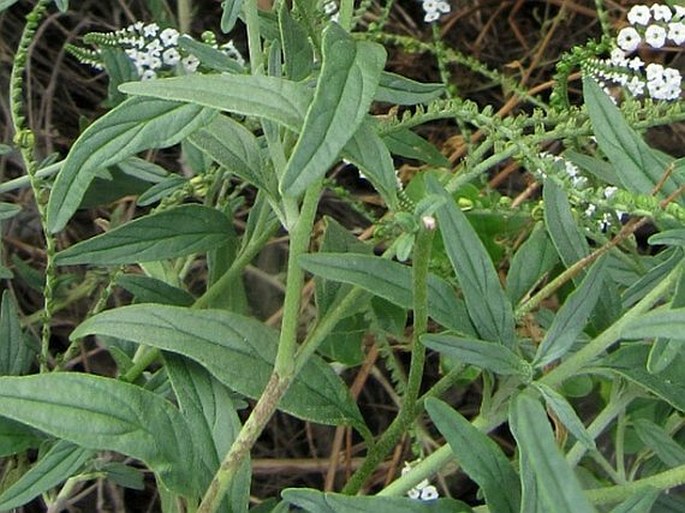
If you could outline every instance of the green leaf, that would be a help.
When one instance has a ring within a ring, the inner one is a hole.
[[[219,467],[222,459],[229,450],[241,428],[241,424],[236,412],[235,404],[227,387],[214,378],[208,371],[196,363],[184,357],[167,352],[164,356],[166,370],[179,403],[180,408],[193,434],[193,446],[201,466],[200,484],[203,490],[207,488]],[[251,470],[249,456],[243,463],[227,496],[230,503],[230,511],[234,513],[247,511],[249,498]],[[219,511],[228,511],[224,505]]]
[[[413,105],[421,103],[427,103],[440,97],[445,92],[445,88],[443,84],[435,83],[423,83],[415,81],[400,75],[388,72],[383,72],[380,77],[380,81],[374,99],[379,101],[402,105]]]
[[[190,142],[222,166],[257,187],[265,190],[275,197],[277,188],[274,175],[268,171],[264,164],[256,137],[248,130],[239,123],[226,116],[219,115],[208,126],[197,131],[188,138]]]
[[[0,415],[10,418],[62,439],[91,450],[112,450],[142,460],[157,474],[166,487],[184,496],[193,497],[199,491],[196,485],[196,471],[192,447],[188,442],[191,438],[187,425],[178,410],[161,396],[127,383],[97,376],[74,373],[54,373],[19,377],[0,377]]]
[[[624,187],[631,192],[645,194],[650,194],[653,189],[664,177],[669,162],[660,158],[656,151],[649,147],[638,133],[629,126],[619,109],[602,90],[594,80],[588,76],[583,76],[583,92],[593,130],[600,148],[606,155],[613,165],[615,171]],[[667,195],[676,190],[679,184],[672,176],[666,179],[659,193]]]
[[[387,146],[391,153],[404,157],[419,160],[436,167],[449,167],[451,162],[432,144],[420,136],[408,129],[404,129],[391,132],[384,135],[382,139]]]
[[[308,77],[312,70],[314,53],[306,31],[302,25],[293,18],[289,10],[286,6],[282,6],[279,10],[279,25],[285,63],[285,69],[287,77],[294,81],[299,81]]]
[[[73,340],[90,334],[107,335],[147,345],[186,356],[204,367],[221,382],[233,390],[252,398],[260,396],[270,376],[275,358],[278,338],[275,332],[254,319],[221,310],[201,310],[161,305],[133,305],[103,312],[86,320],[71,335]],[[281,409],[303,419],[330,425],[349,423],[363,433],[368,434],[356,404],[352,399],[346,386],[328,365],[314,357],[303,369],[291,386],[280,404]]]
[[[33,448],[38,447],[43,440],[37,432],[25,425],[0,416],[0,457],[4,457],[20,453],[29,448]]]
[[[659,459],[670,468],[677,467],[685,464],[685,449],[667,433],[665,429],[650,420],[643,418],[633,420],[633,425],[639,437],[645,445],[647,447],[656,454]]]
[[[79,243],[57,254],[55,260],[56,265],[70,265],[87,264],[110,265],[154,261],[178,257],[206,251],[222,245],[229,229],[230,221],[227,217],[216,209],[194,204],[189,204],[136,219],[105,233]]]
[[[519,451],[527,458],[528,466],[527,471],[533,471],[537,493],[537,507],[539,511],[552,511],[556,513],[594,513],[595,511],[584,494],[575,475],[558,448],[545,411],[538,401],[522,393],[511,402],[509,425],[517,442]]]
[[[0,202],[0,222],[11,218],[18,214],[23,208],[19,205],[12,204],[10,203]]]
[[[579,230],[577,221],[574,219],[568,197],[564,190],[552,179],[547,179],[544,183],[543,193],[544,207],[544,218],[547,231],[565,266],[569,266],[589,254],[589,246],[585,237]]]
[[[427,175],[426,180],[427,191],[444,196],[448,200],[436,210],[439,227],[447,254],[461,286],[469,315],[481,338],[490,341],[496,341],[509,347],[513,347],[515,339],[515,327],[512,307],[502,288],[495,268],[485,248],[464,214],[456,205],[455,202],[433,176]]]
[[[413,308],[413,300],[411,278],[411,268],[379,257],[341,253],[314,254],[302,255],[299,260],[300,265],[309,272],[333,280],[356,285],[401,307]],[[447,328],[469,335],[475,335],[464,306],[448,283],[434,275],[429,274],[428,283],[428,293],[429,315],[435,320]]]
[[[156,184],[149,188],[138,197],[137,205],[142,207],[151,205],[169,196],[176,191],[181,189],[188,184],[189,180],[186,178],[176,175],[171,175],[161,182]]]
[[[377,134],[375,128],[375,122],[368,116],[345,146],[342,155],[359,168],[381,196],[391,210],[397,208],[397,193],[398,187],[394,164],[389,151],[384,142]]]
[[[170,285],[160,280],[143,275],[125,274],[116,277],[116,284],[134,295],[136,303],[154,303],[167,304],[179,306],[189,306],[193,304],[195,300],[191,294],[184,290]]]
[[[660,309],[654,310],[639,316],[631,322],[627,323],[621,332],[621,337],[625,339],[634,339],[662,337],[671,338],[681,340],[685,339],[685,308],[676,308],[674,309]]]
[[[538,349],[533,363],[536,367],[540,368],[565,355],[571,348],[577,337],[581,334],[597,303],[604,283],[605,259],[601,259],[595,263],[587,274],[578,288],[566,298],[565,302],[556,314],[552,323]]]
[[[575,412],[571,404],[567,401],[565,397],[543,383],[534,383],[533,385],[541,394],[549,408],[554,412],[557,417],[573,436],[590,450],[596,449],[596,445],[594,439],[590,436],[582,422]]]
[[[361,124],[367,113],[377,87],[381,72],[385,63],[386,53],[382,46],[375,43],[354,40],[334,22],[326,28],[323,35],[322,68],[312,102],[307,112],[301,134],[287,163],[281,179],[280,188],[284,195],[297,196],[304,192],[307,186],[324,175],[339,156],[340,152]]]
[[[7,9],[19,0],[0,0],[0,12],[1,12]]]
[[[28,345],[26,336],[21,329],[20,321],[11,295],[9,291],[5,290],[2,295],[2,302],[0,306],[0,376],[5,375],[20,375],[25,374],[30,370],[31,366],[35,361],[36,354]]]
[[[677,248],[670,248],[662,253],[665,257],[668,253],[671,253],[670,257],[666,260],[650,268],[645,274],[626,289],[622,294],[622,303],[624,309],[628,309],[634,305],[663,280],[682,260],[683,255],[682,251]]]
[[[545,232],[542,224],[538,222],[526,241],[521,245],[512,258],[507,278],[506,289],[508,297],[513,304],[517,303],[558,263],[558,256],[551,241]]]
[[[461,415],[445,403],[435,398],[430,398],[425,401],[426,410],[437,428],[446,439],[464,472],[479,485],[485,497],[487,506],[491,511],[499,513],[519,513],[521,495],[519,478],[508,459],[499,447],[485,434],[480,431]]]
[[[171,78],[123,84],[120,88],[125,93],[185,102],[244,115],[270,119],[295,131],[300,131],[312,95],[305,85],[280,78],[260,75],[201,75],[195,74]]]
[[[657,373],[661,371],[671,364],[676,357],[684,351],[685,347],[682,342],[682,340],[665,338],[661,337],[656,339],[651,348],[648,360],[647,369],[652,373]],[[685,273],[681,273],[669,306],[673,309],[678,308],[685,307]]]
[[[656,513],[657,512],[651,509],[660,494],[660,490],[654,489],[641,489],[640,491],[624,501],[609,512],[612,513],[648,513],[652,512]]]
[[[62,229],[77,209],[88,186],[99,171],[143,150],[153,148],[163,148],[176,144],[199,127],[206,125],[215,114],[213,111],[193,105],[147,98],[132,98],[125,101],[89,126],[74,143],[58,175],[50,195],[48,207],[48,226],[52,234]]]
[[[666,245],[685,246],[685,229],[681,228],[677,229],[672,229],[657,233],[649,237],[648,242],[651,245]]]
[[[638,344],[631,344],[612,353],[601,361],[601,367],[610,369],[657,395],[681,411],[685,411],[685,356],[680,355],[667,367],[659,373],[650,373],[646,368],[646,364],[650,350],[649,346]]]
[[[25,504],[69,478],[85,464],[92,456],[93,452],[65,441],[57,441],[45,454],[40,457],[32,467],[15,482],[0,494],[0,511],[12,510]]]
[[[221,30],[225,35],[232,31],[240,13],[242,6],[243,0],[224,0],[222,3],[222,15],[220,25]]]
[[[282,491],[281,495],[285,501],[311,513],[376,513],[380,512],[405,513],[471,513],[472,509],[462,502],[449,499],[440,499],[432,501],[422,501],[404,497],[366,496],[352,496],[333,493],[324,493],[314,489],[293,488]]]
[[[199,59],[203,67],[211,68],[213,70],[224,73],[244,73],[244,67],[236,60],[217,48],[210,45],[193,39],[188,37],[179,37],[178,42],[178,46],[184,49]],[[242,0],[230,0],[236,3],[242,3]]]
[[[519,375],[529,381],[532,377],[532,369],[529,363],[522,359],[508,348],[495,343],[472,339],[468,339],[447,334],[426,334],[421,337],[421,342],[427,347],[454,358],[462,362],[502,375]]]

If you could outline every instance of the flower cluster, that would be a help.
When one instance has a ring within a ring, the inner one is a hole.
[[[148,80],[156,78],[161,74],[174,74],[180,70],[185,73],[194,73],[200,65],[200,59],[180,46],[178,41],[182,38],[191,38],[187,35],[181,35],[176,29],[170,28],[161,29],[156,23],[146,24],[142,22],[137,22],[125,28],[108,34],[89,34],[85,40],[101,46],[120,47],[132,62],[141,80]],[[222,46],[217,45],[215,39],[210,38],[213,47],[221,51],[243,65],[244,59],[231,40]],[[86,52],[74,52],[84,63],[89,64],[97,69],[102,69],[99,50]]]
[[[655,4],[650,7],[643,5],[636,5],[631,8],[627,16],[630,25],[621,29],[616,38],[616,46],[609,59],[594,59],[585,66],[608,92],[608,84],[616,84],[624,88],[634,97],[648,96],[656,100],[676,100],[680,98],[682,77],[678,70],[655,63],[646,64],[638,57],[628,57],[643,44],[654,49],[660,49],[667,44],[682,45],[685,41],[685,7],[677,6],[671,8],[665,5]]]
[[[551,160],[550,168],[562,171],[560,178],[563,178],[570,181],[571,185],[576,189],[581,189],[587,186],[587,178],[582,175],[580,169],[572,162],[560,156],[551,154],[547,152],[541,152],[539,156],[543,162],[547,162]],[[538,169],[537,171],[543,179],[547,177],[547,173],[542,169]]]
[[[424,480],[408,491],[407,494],[410,498],[425,501],[429,501],[437,499],[439,495],[435,486],[429,484],[428,480]],[[410,472],[413,467],[406,461],[401,473],[403,476]]]
[[[422,0],[422,7],[425,13],[424,18],[424,22],[430,23],[438,20],[443,14],[447,14],[451,11],[451,7],[449,3],[445,0]]]
[[[331,21],[338,23],[339,21],[339,9],[337,4],[335,0],[326,0],[323,5],[323,9],[324,13],[328,16]]]

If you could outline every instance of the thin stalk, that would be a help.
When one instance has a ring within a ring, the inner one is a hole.
[[[186,34],[190,32],[191,25],[192,19],[192,0],[178,0],[177,7],[177,14],[179,26],[179,30],[182,34]]]
[[[10,192],[19,189],[25,188],[31,186],[31,179],[27,174],[5,182],[0,185],[0,194]],[[35,176],[36,178],[41,179],[48,178],[56,174],[61,168],[64,163],[64,160],[49,165],[36,171]]]
[[[595,504],[616,503],[624,500],[642,491],[646,491],[650,489],[655,489],[664,491],[680,485],[685,484],[685,464],[654,475],[628,483],[610,487],[588,490],[586,494],[590,501]]]
[[[351,30],[353,13],[354,9],[354,0],[341,0],[339,8],[339,23],[343,29],[349,32]]]
[[[435,231],[422,226],[419,230],[414,247],[412,274],[414,321],[412,341],[412,354],[409,373],[405,392],[399,412],[391,424],[378,441],[369,451],[362,466],[353,474],[343,489],[342,493],[353,494],[357,493],[369,476],[381,461],[392,449],[414,420],[417,413],[417,404],[424,368],[426,348],[420,343],[419,337],[427,331],[428,313],[428,294],[427,281],[432,239]]]
[[[621,336],[621,332],[625,326],[646,312],[672,288],[679,279],[682,268],[682,264],[677,267],[649,293],[617,321],[598,336],[551,371],[540,379],[540,382],[553,387],[559,385],[565,380],[577,374],[594,359],[618,340]]]
[[[250,60],[251,71],[253,75],[259,75],[264,74],[264,65],[263,50],[261,42],[261,38],[257,4],[257,0],[246,0],[243,4],[243,10],[245,17],[245,21],[247,28],[249,56]]]
[[[266,425],[276,410],[278,404],[290,385],[295,376],[294,354],[297,348],[297,330],[300,312],[304,273],[298,264],[299,256],[307,252],[321,189],[321,182],[311,186],[305,194],[301,211],[291,235],[288,263],[286,290],[280,339],[273,372],[261,396],[222,462],[203,498],[196,513],[214,513],[219,507],[236,474]]]

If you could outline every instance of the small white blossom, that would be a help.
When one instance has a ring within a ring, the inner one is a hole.
[[[158,57],[161,53],[163,49],[162,45],[160,44],[159,40],[155,39],[154,39],[145,46],[145,48],[150,56]]]
[[[668,38],[676,44],[679,45],[683,44],[685,41],[685,23],[681,22],[674,22],[668,24],[669,29],[668,34]]]
[[[149,60],[149,68],[153,70],[154,70],[158,69],[162,67],[162,61],[159,57],[155,56],[151,56]]]
[[[663,21],[667,22],[671,20],[672,16],[672,12],[668,6],[660,4],[655,4],[651,6],[652,12],[655,20],[659,21]]]
[[[429,23],[438,20],[442,14],[446,14],[451,11],[451,7],[449,3],[445,0],[422,0],[422,7],[425,13],[424,17],[424,21]]]
[[[143,35],[146,37],[154,37],[156,36],[158,31],[159,31],[159,26],[155,23],[153,23],[148,25],[143,28]]]
[[[176,46],[178,41],[179,33],[178,31],[172,28],[166,28],[161,32],[159,36],[164,46]]]
[[[678,5],[674,6],[675,13],[675,17],[680,18],[678,19],[685,18],[685,6],[681,6]]]
[[[186,72],[191,73],[195,72],[199,66],[200,62],[198,58],[193,55],[189,55],[182,59],[182,64]]]
[[[638,57],[635,57],[629,60],[628,61],[628,67],[633,70],[638,71],[644,66],[644,62]]]
[[[666,39],[667,34],[665,29],[658,25],[650,25],[645,32],[645,42],[654,48],[660,48],[664,46]]]
[[[645,5],[634,5],[630,10],[627,16],[628,20],[631,25],[641,25],[646,26],[649,22],[651,18],[651,13],[649,7]]]
[[[631,53],[637,49],[641,41],[640,35],[635,28],[631,27],[624,27],[618,34],[617,38],[617,42],[618,46],[626,52]]]
[[[611,64],[618,66],[627,66],[627,61],[626,56],[624,51],[619,48],[615,48],[611,51],[610,58]]]
[[[593,217],[596,212],[597,207],[593,204],[589,204],[585,210],[584,215],[589,218],[589,217]]]
[[[612,186],[608,186],[604,188],[603,194],[605,199],[609,199],[610,198],[618,191],[618,187]]]
[[[421,488],[420,497],[421,501],[429,501],[437,499],[439,496],[438,492],[435,486],[431,485]]]
[[[144,81],[151,80],[157,78],[157,76],[156,72],[151,69],[147,69],[141,73],[141,80]]]
[[[430,231],[431,231],[435,230],[436,226],[436,221],[435,217],[428,215],[426,215],[421,218],[424,228]]]
[[[181,59],[181,57],[177,49],[172,47],[165,50],[162,54],[162,59],[165,65],[173,66],[179,63]]]

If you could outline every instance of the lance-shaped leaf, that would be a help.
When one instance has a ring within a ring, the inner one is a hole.
[[[480,431],[461,415],[445,403],[435,398],[428,398],[425,404],[427,411],[438,430],[445,437],[464,472],[480,486],[490,510],[500,513],[518,513],[521,499],[520,481],[512,465],[499,447],[485,434]]]
[[[383,72],[380,77],[379,85],[375,95],[375,100],[402,105],[413,105],[421,103],[427,103],[438,98],[445,92],[445,88],[443,84],[435,83],[423,83],[412,80],[403,76],[388,72]]]
[[[234,27],[242,6],[242,0],[224,0],[222,3],[222,15],[220,25],[221,31],[225,34],[229,33]]]
[[[121,85],[119,89],[126,93],[191,103],[229,112],[272,120],[295,131],[300,131],[312,94],[303,84],[275,77],[254,75],[220,74],[222,75],[192,75],[141,82],[132,82]]]
[[[199,363],[221,382],[233,390],[252,398],[260,397],[269,379],[276,356],[277,336],[275,332],[254,319],[221,310],[200,310],[155,304],[127,306],[103,312],[85,321],[70,336],[75,339],[92,334],[112,336],[183,355]],[[318,358],[312,358],[298,375],[280,404],[281,409],[306,420],[333,425],[349,423],[366,435],[368,431],[357,406],[343,382],[328,365]]]
[[[163,148],[176,144],[198,128],[208,123],[216,113],[200,106],[147,98],[132,98],[125,101],[97,120],[84,131],[72,147],[52,189],[48,206],[48,226],[52,234],[62,229],[79,206],[88,187],[99,171],[143,150],[154,148]]]
[[[543,190],[544,208],[544,217],[548,233],[565,266],[569,266],[586,256],[589,252],[589,246],[586,239],[580,231],[577,223],[573,216],[567,194],[553,179],[546,179]]]
[[[685,339],[685,308],[676,308],[674,309],[660,309],[649,312],[639,316],[627,324],[621,332],[621,338],[632,339],[662,337],[682,340]]]
[[[427,347],[454,358],[466,364],[474,365],[480,368],[488,370],[496,374],[507,375],[519,375],[526,380],[531,380],[533,371],[530,364],[521,358],[509,349],[498,344],[479,340],[469,339],[447,334],[426,334],[421,337],[421,342]]]
[[[32,467],[17,480],[0,494],[0,511],[8,511],[26,504],[39,495],[49,490],[70,477],[83,466],[86,461],[93,455],[92,451],[85,449],[66,441],[57,441],[51,448],[34,463]]]
[[[320,253],[300,256],[299,263],[305,270],[328,279],[356,285],[399,306],[406,308],[413,308],[413,297],[411,281],[411,269],[404,265],[374,256],[342,253]],[[475,335],[464,306],[448,283],[434,275],[428,274],[428,294],[429,316],[447,328],[469,335]]]
[[[566,354],[570,349],[577,337],[583,330],[598,301],[604,280],[605,258],[595,263],[580,285],[566,300],[555,316],[553,321],[542,342],[538,347],[534,362],[535,367],[542,367]]]
[[[653,188],[664,178],[669,162],[648,146],[640,135],[629,126],[619,109],[592,78],[586,75],[583,79],[583,92],[593,130],[600,148],[607,156],[613,165],[615,171],[624,187],[633,193],[650,194]],[[672,175],[666,179],[662,185],[662,193],[669,194],[675,191],[679,185]]]
[[[0,306],[0,375],[21,375],[27,373],[34,362],[35,352],[29,347],[26,336],[21,329],[20,322],[13,299],[9,291],[5,290],[2,296],[2,302]]]
[[[662,491],[651,488],[644,488],[611,510],[609,513],[650,513],[654,504]]]
[[[326,493],[312,489],[295,488],[284,490],[281,495],[285,501],[310,513],[376,513],[380,512],[405,513],[472,513],[471,508],[462,502],[451,499],[440,499],[432,501],[418,501],[407,497],[363,496],[354,496],[332,493]]]
[[[534,383],[535,388],[539,390],[547,405],[555,414],[568,430],[577,440],[585,445],[588,449],[593,450],[597,448],[594,439],[590,436],[582,422],[571,405],[566,398],[548,386],[542,383]]]
[[[353,40],[338,24],[331,24],[325,30],[323,37],[323,63],[313,100],[307,112],[301,134],[287,163],[280,184],[283,195],[298,196],[314,181],[323,177],[362,122],[367,113],[376,90],[380,75],[385,63],[386,53],[382,46],[374,43]]]
[[[664,428],[647,419],[635,419],[633,422],[636,432],[644,444],[655,453],[660,460],[670,468],[685,465],[685,450],[682,445],[675,440]]]
[[[304,27],[292,17],[290,9],[281,7],[278,14],[279,18],[279,25],[285,63],[285,71],[288,78],[295,81],[299,81],[305,79],[312,71],[314,60],[313,48],[310,40]]]
[[[34,448],[39,446],[43,440],[41,434],[33,429],[25,425],[4,417],[0,417],[0,457],[3,457],[20,453],[29,448]]]
[[[0,377],[0,415],[7,417],[88,449],[116,451],[142,460],[156,473],[167,488],[185,496],[194,496],[199,492],[196,479],[197,474],[192,445],[187,443],[191,436],[185,421],[178,410],[161,396],[133,385],[112,379],[76,373],[53,373],[19,377]]]
[[[513,400],[510,411],[510,426],[518,445],[519,451],[524,454],[534,474],[539,511],[553,511],[557,513],[594,513],[595,511],[586,497],[572,469],[566,462],[558,448],[545,411],[540,402],[522,393]]]
[[[502,288],[496,271],[487,251],[466,217],[435,177],[429,175],[425,178],[428,192],[442,195],[448,200],[436,210],[439,227],[447,254],[461,286],[469,315],[476,329],[482,338],[489,341],[496,341],[513,348],[515,337],[515,327],[512,307]]]
[[[383,136],[383,140],[392,154],[422,161],[432,166],[441,167],[449,167],[451,162],[433,145],[420,136],[408,129],[404,129],[391,132]]]
[[[545,274],[551,270],[558,261],[558,257],[554,247],[546,233],[542,224],[538,223],[528,238],[520,247],[513,256],[507,276],[506,289],[509,299],[515,304],[538,283]]]
[[[57,265],[68,265],[87,264],[110,265],[153,261],[183,256],[212,249],[222,245],[231,226],[228,218],[218,210],[200,205],[185,205],[139,218],[100,235],[79,243],[57,254],[55,261]]]

